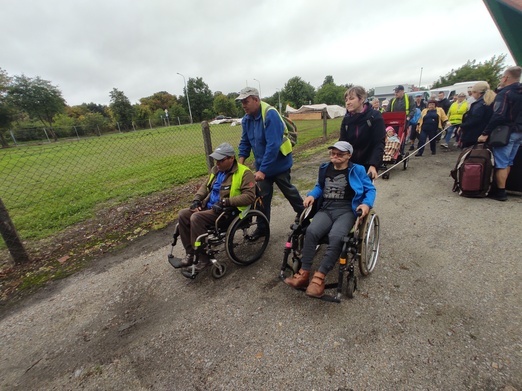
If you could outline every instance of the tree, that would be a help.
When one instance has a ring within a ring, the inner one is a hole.
[[[284,101],[286,101],[291,105],[296,108],[298,108],[303,105],[312,103],[314,102],[315,88],[307,82],[305,82],[299,77],[297,76],[292,78],[287,82],[282,90],[281,94]]]
[[[198,77],[199,78],[189,78],[187,85],[188,93],[192,115],[194,120],[199,121],[203,120],[209,114],[208,110],[204,116],[203,113],[206,109],[209,110],[212,108],[213,102],[213,96],[211,91],[206,83],[204,83],[203,79]],[[186,103],[184,98],[183,106],[188,107],[187,101]]]
[[[338,86],[333,83],[324,83],[318,90],[315,97],[315,101],[318,103],[324,103],[328,105],[337,105],[344,106],[344,94],[347,89],[343,86]]]
[[[151,96],[140,99],[140,104],[149,108],[152,113],[159,109],[167,109],[173,105],[178,101],[176,96],[172,95],[165,91],[161,91],[155,93]]]
[[[496,88],[505,66],[503,65],[507,54],[501,54],[503,55],[493,57],[483,63],[476,63],[476,60],[468,61],[461,67],[455,70],[452,69],[449,73],[444,76],[442,76],[433,84],[432,88],[437,88],[455,84],[455,83],[469,81],[487,81],[492,89]]]
[[[222,94],[214,96],[213,106],[214,114],[235,117],[237,116],[237,109],[235,103],[235,101]]]
[[[333,76],[329,75],[327,75],[324,80],[322,86],[322,87],[329,84],[335,84],[334,81],[334,80]]]
[[[4,134],[6,132],[14,119],[14,110],[10,105],[7,99],[7,93],[11,82],[11,78],[8,75],[6,71],[0,68],[0,145],[4,148],[10,147]]]
[[[115,120],[119,125],[125,129],[129,129],[131,127],[133,118],[133,108],[129,100],[121,90],[114,88],[110,93],[110,98],[111,102],[109,106]]]
[[[54,86],[48,81],[44,80],[39,77],[33,79],[23,75],[21,76],[15,76],[13,84],[8,93],[9,99],[18,109],[24,111],[32,118],[39,120],[44,126],[48,127],[53,139],[57,142],[57,137],[53,129],[53,119],[55,115],[64,112],[66,104],[58,87]]]

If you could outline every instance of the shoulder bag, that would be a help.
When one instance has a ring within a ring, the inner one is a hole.
[[[489,136],[488,143],[491,147],[501,147],[506,146],[509,142],[511,131],[510,126],[504,125],[500,125],[493,130]]]

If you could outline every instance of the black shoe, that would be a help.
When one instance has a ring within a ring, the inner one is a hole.
[[[505,190],[498,190],[495,192],[491,192],[488,194],[488,198],[490,198],[494,199],[498,201],[507,201],[507,194]]]
[[[432,155],[436,155],[436,152],[431,152]]]
[[[415,157],[422,157],[422,154],[421,153],[417,153],[416,155],[415,153]]]
[[[258,227],[252,234],[249,238],[251,241],[255,241],[262,237],[265,237],[266,235],[266,231],[264,228],[260,228]]]
[[[169,256],[169,262],[173,267],[177,269],[178,268],[187,267],[192,265],[194,256],[193,254],[188,254],[182,259],[171,256]]]
[[[409,149],[409,151],[413,151],[415,148],[413,144],[412,144]]]

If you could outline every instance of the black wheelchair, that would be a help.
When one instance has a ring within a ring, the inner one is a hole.
[[[216,260],[216,255],[225,250],[228,257],[234,264],[242,266],[250,265],[261,258],[268,245],[270,234],[269,222],[264,214],[255,208],[257,202],[242,212],[234,207],[226,207],[216,220],[213,226],[208,227],[207,232],[199,236],[194,244],[195,250],[195,257],[194,264],[182,270],[182,275],[193,280],[198,274],[196,266],[202,253],[208,255],[212,264],[211,273],[214,278],[218,279],[224,276],[227,270],[227,263]],[[176,224],[173,236],[172,248],[168,256],[169,263],[175,268],[181,268],[181,260],[173,255],[173,250],[179,235],[179,224]],[[254,233],[259,225],[264,228],[264,236],[255,237]]]
[[[338,282],[325,285],[325,290],[337,288],[336,295],[324,295],[319,299],[340,303],[343,291],[348,298],[353,298],[357,285],[357,277],[355,273],[355,265],[357,261],[361,275],[366,276],[370,274],[376,266],[379,254],[380,236],[380,224],[378,216],[373,209],[363,218],[358,215],[354,225],[343,239],[343,245],[339,259]],[[308,206],[303,212],[297,221],[291,225],[291,232],[285,245],[284,254],[279,277],[283,280],[300,270],[303,244],[305,239],[306,229],[309,225],[313,216],[312,206]],[[328,236],[325,236],[318,245],[318,249],[320,245],[328,243]],[[343,283],[346,277],[346,285]]]

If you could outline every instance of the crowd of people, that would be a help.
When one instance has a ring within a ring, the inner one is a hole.
[[[206,183],[199,188],[190,207],[179,212],[180,235],[186,254],[181,266],[191,266],[194,261],[194,241],[227,205],[242,208],[251,205],[257,195],[262,197],[261,210],[270,222],[273,187],[276,184],[290,204],[298,218],[306,207],[316,203],[317,212],[307,230],[303,248],[302,267],[296,274],[286,279],[285,283],[297,289],[305,289],[308,296],[320,297],[324,294],[326,274],[333,269],[340,252],[342,238],[353,224],[359,211],[365,217],[373,206],[376,195],[373,180],[377,178],[385,153],[386,142],[398,141],[394,128],[386,126],[381,112],[405,112],[411,145],[418,139],[418,150],[416,156],[422,156],[428,139],[432,155],[436,153],[437,136],[446,128],[446,135],[441,145],[448,150],[453,135],[461,148],[487,141],[490,134],[498,125],[508,125],[511,130],[508,145],[493,148],[497,190],[492,194],[493,198],[503,201],[507,199],[505,184],[515,157],[522,142],[522,87],[520,80],[522,68],[517,66],[505,69],[496,95],[486,82],[478,82],[469,89],[469,95],[459,93],[452,103],[443,94],[424,102],[421,95],[406,94],[402,85],[395,87],[395,97],[379,105],[378,99],[368,102],[366,90],[360,86],[349,87],[344,96],[347,112],[341,123],[339,140],[329,147],[330,162],[320,165],[317,183],[304,199],[291,181],[292,149],[284,140],[285,124],[278,111],[261,100],[257,88],[245,87],[236,99],[241,102],[245,115],[242,120],[242,132],[237,159],[234,147],[224,142],[210,155],[216,162]],[[312,265],[317,243],[326,234],[330,240],[318,270],[311,277]],[[251,239],[255,240],[266,235],[266,227],[259,226]],[[254,173],[243,164],[252,153],[254,157]],[[210,264],[208,258],[203,257],[197,264],[198,272]]]

